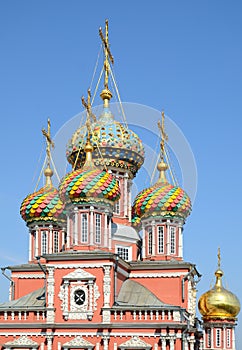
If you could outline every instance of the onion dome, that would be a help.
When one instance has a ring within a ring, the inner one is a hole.
[[[185,220],[191,211],[191,203],[190,199],[184,190],[180,187],[169,184],[165,176],[165,172],[168,167],[163,161],[157,165],[160,172],[159,180],[152,186],[148,188],[143,190],[136,196],[132,209],[132,222],[134,226],[138,226],[142,218],[154,217],[179,218]]]
[[[86,155],[86,161],[83,168],[73,171],[65,176],[61,182],[59,188],[60,198],[68,204],[72,203],[77,205],[78,204],[83,204],[87,203],[91,204],[96,203],[101,203],[112,204],[120,198],[120,191],[118,182],[109,172],[98,169],[94,164],[92,160],[92,154],[93,148],[88,137],[88,140],[84,150]]]
[[[23,219],[29,224],[36,222],[63,222],[65,221],[63,213],[64,205],[62,201],[60,200],[58,191],[53,187],[51,179],[53,172],[50,167],[47,167],[44,172],[46,178],[46,182],[45,186],[40,189],[36,192],[27,196],[23,201],[20,209],[20,213]]]
[[[138,135],[121,123],[114,120],[112,113],[108,107],[104,107],[101,115],[98,121],[93,124],[93,131],[91,137],[91,141],[94,148],[92,156],[95,165],[102,168],[106,167],[109,169],[124,169],[130,172],[134,177],[144,161],[144,149],[141,141]],[[84,150],[87,138],[87,126],[83,126],[76,130],[67,146],[66,155],[69,163],[76,169],[82,167],[85,161],[85,152]]]
[[[198,307],[200,312],[205,320],[214,319],[230,319],[234,320],[238,314],[240,310],[240,303],[236,295],[231,292],[223,287],[222,282],[223,271],[219,267],[215,273],[216,278],[216,282],[213,288],[208,291],[201,296],[199,300]]]

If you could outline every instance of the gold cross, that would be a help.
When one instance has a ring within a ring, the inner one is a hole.
[[[218,261],[218,267],[220,270],[221,264],[221,259],[220,246],[218,249],[218,255],[217,253]]]
[[[54,148],[54,143],[52,139],[51,138],[50,129],[51,125],[50,120],[49,118],[48,121],[47,132],[43,127],[42,132],[42,134],[45,136],[46,140],[46,147],[47,161],[47,165],[50,166],[51,152],[51,147]]]
[[[91,107],[91,92],[89,88],[88,91],[87,102],[84,97],[83,95],[82,98],[82,103],[87,112],[87,113],[86,125],[88,130],[89,136],[91,133],[91,117],[93,121],[96,122],[96,117],[93,113]]]
[[[162,118],[161,123],[159,120],[158,123],[158,128],[160,129],[161,135],[161,140],[160,144],[161,150],[161,158],[164,162],[165,150],[165,142],[169,141],[168,140],[168,137],[166,133],[165,132],[165,127],[164,123],[165,115],[163,110],[162,112]]]
[[[108,20],[106,20],[105,23],[105,38],[102,32],[102,28],[100,26],[99,30],[99,34],[101,38],[104,48],[104,53],[105,57],[104,64],[105,76],[104,85],[105,89],[108,89],[108,85],[109,67],[109,59],[113,65],[114,64],[114,60],[109,47],[108,32]]]

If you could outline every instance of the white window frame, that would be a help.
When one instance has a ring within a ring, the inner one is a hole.
[[[47,238],[48,240],[47,231],[41,231],[41,255],[47,254],[48,251]]]
[[[53,234],[53,251],[54,253],[58,253],[59,251],[59,233],[58,231],[54,231]]]
[[[101,220],[102,222],[101,218],[101,214],[97,213],[95,215],[95,243],[97,244],[101,244]]]
[[[208,328],[207,331],[207,347],[210,348],[211,348],[211,328]]]
[[[119,215],[120,213],[120,199],[118,200],[114,203],[114,210],[113,208],[114,214],[115,214]]]
[[[84,243],[88,243],[88,214],[86,213],[82,213],[81,216],[81,242]]]
[[[158,226],[157,238],[158,246],[157,244],[158,254],[164,254],[164,226]]]
[[[147,231],[148,239],[148,255],[152,255],[153,253],[153,234],[151,226],[150,229],[149,227]]]
[[[229,328],[227,328],[226,333],[226,340],[227,348],[231,348],[231,329]]]
[[[220,347],[221,345],[221,329],[217,328],[215,329],[216,341],[216,347]]]
[[[115,250],[116,254],[124,260],[127,261],[131,261],[132,259],[132,247],[130,246],[126,246],[116,245]]]
[[[170,253],[171,255],[175,255],[176,253],[176,228],[174,226],[170,226]]]

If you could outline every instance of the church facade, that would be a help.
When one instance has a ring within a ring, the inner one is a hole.
[[[99,32],[104,47],[104,86],[100,94],[103,102],[102,113],[97,117],[92,113],[90,90],[87,101],[82,100],[87,113],[86,123],[74,132],[68,144],[66,154],[72,169],[61,181],[57,190],[51,181],[53,175],[51,153],[52,142],[49,121],[47,130],[42,130],[46,143],[45,185],[25,198],[21,204],[20,213],[29,231],[29,261],[21,265],[4,267],[3,273],[11,272],[9,301],[0,304],[0,350],[19,349],[60,350],[82,349],[95,350],[125,350],[131,349],[162,350],[235,349],[235,326],[240,307],[237,297],[223,287],[219,255],[215,286],[199,298],[199,309],[202,315],[202,322],[196,314],[197,298],[197,284],[201,277],[196,265],[183,260],[183,231],[185,222],[191,211],[191,203],[189,197],[183,189],[170,183],[167,177],[168,166],[165,155],[165,143],[167,139],[164,127],[164,112],[159,126],[161,133],[160,158],[157,168],[159,176],[157,182],[139,193],[132,204],[131,195],[132,181],[144,161],[144,149],[140,137],[122,123],[116,121],[109,107],[112,94],[108,86],[112,60],[108,38],[108,24],[106,21],[106,32]]]

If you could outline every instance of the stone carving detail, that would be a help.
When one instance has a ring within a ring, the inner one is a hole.
[[[104,301],[104,307],[110,307],[110,303],[111,285],[111,280],[110,273],[111,267],[106,265],[102,268],[104,268],[104,281],[103,285]]]
[[[195,287],[192,282],[193,281],[188,281],[188,311],[190,314],[189,319],[190,317],[190,322],[193,326],[194,325],[196,314],[196,296],[197,292]]]
[[[64,281],[60,288],[59,297],[62,302],[61,307],[65,319],[84,320],[91,320],[94,312],[97,308],[97,300],[100,296],[99,292],[98,287],[95,282],[95,276],[79,268],[74,271],[63,277]],[[78,297],[78,290],[80,294]],[[83,303],[81,300],[83,297]],[[77,298],[79,300],[77,303]]]
[[[126,348],[124,349],[131,348],[137,348],[150,349],[152,346],[149,344],[140,339],[138,336],[133,336],[131,339],[120,345],[119,344],[119,348]]]
[[[88,348],[90,349],[94,347],[94,345],[88,341],[84,339],[80,336],[78,336],[76,337],[70,341],[63,344],[64,349],[65,348],[68,348],[77,347],[77,346],[81,348]]]
[[[24,346],[29,347],[29,346],[33,348],[33,349],[37,349],[38,345],[38,343],[29,338],[25,335],[21,336],[19,338],[12,341],[10,341],[4,344],[4,347],[15,346]]]

